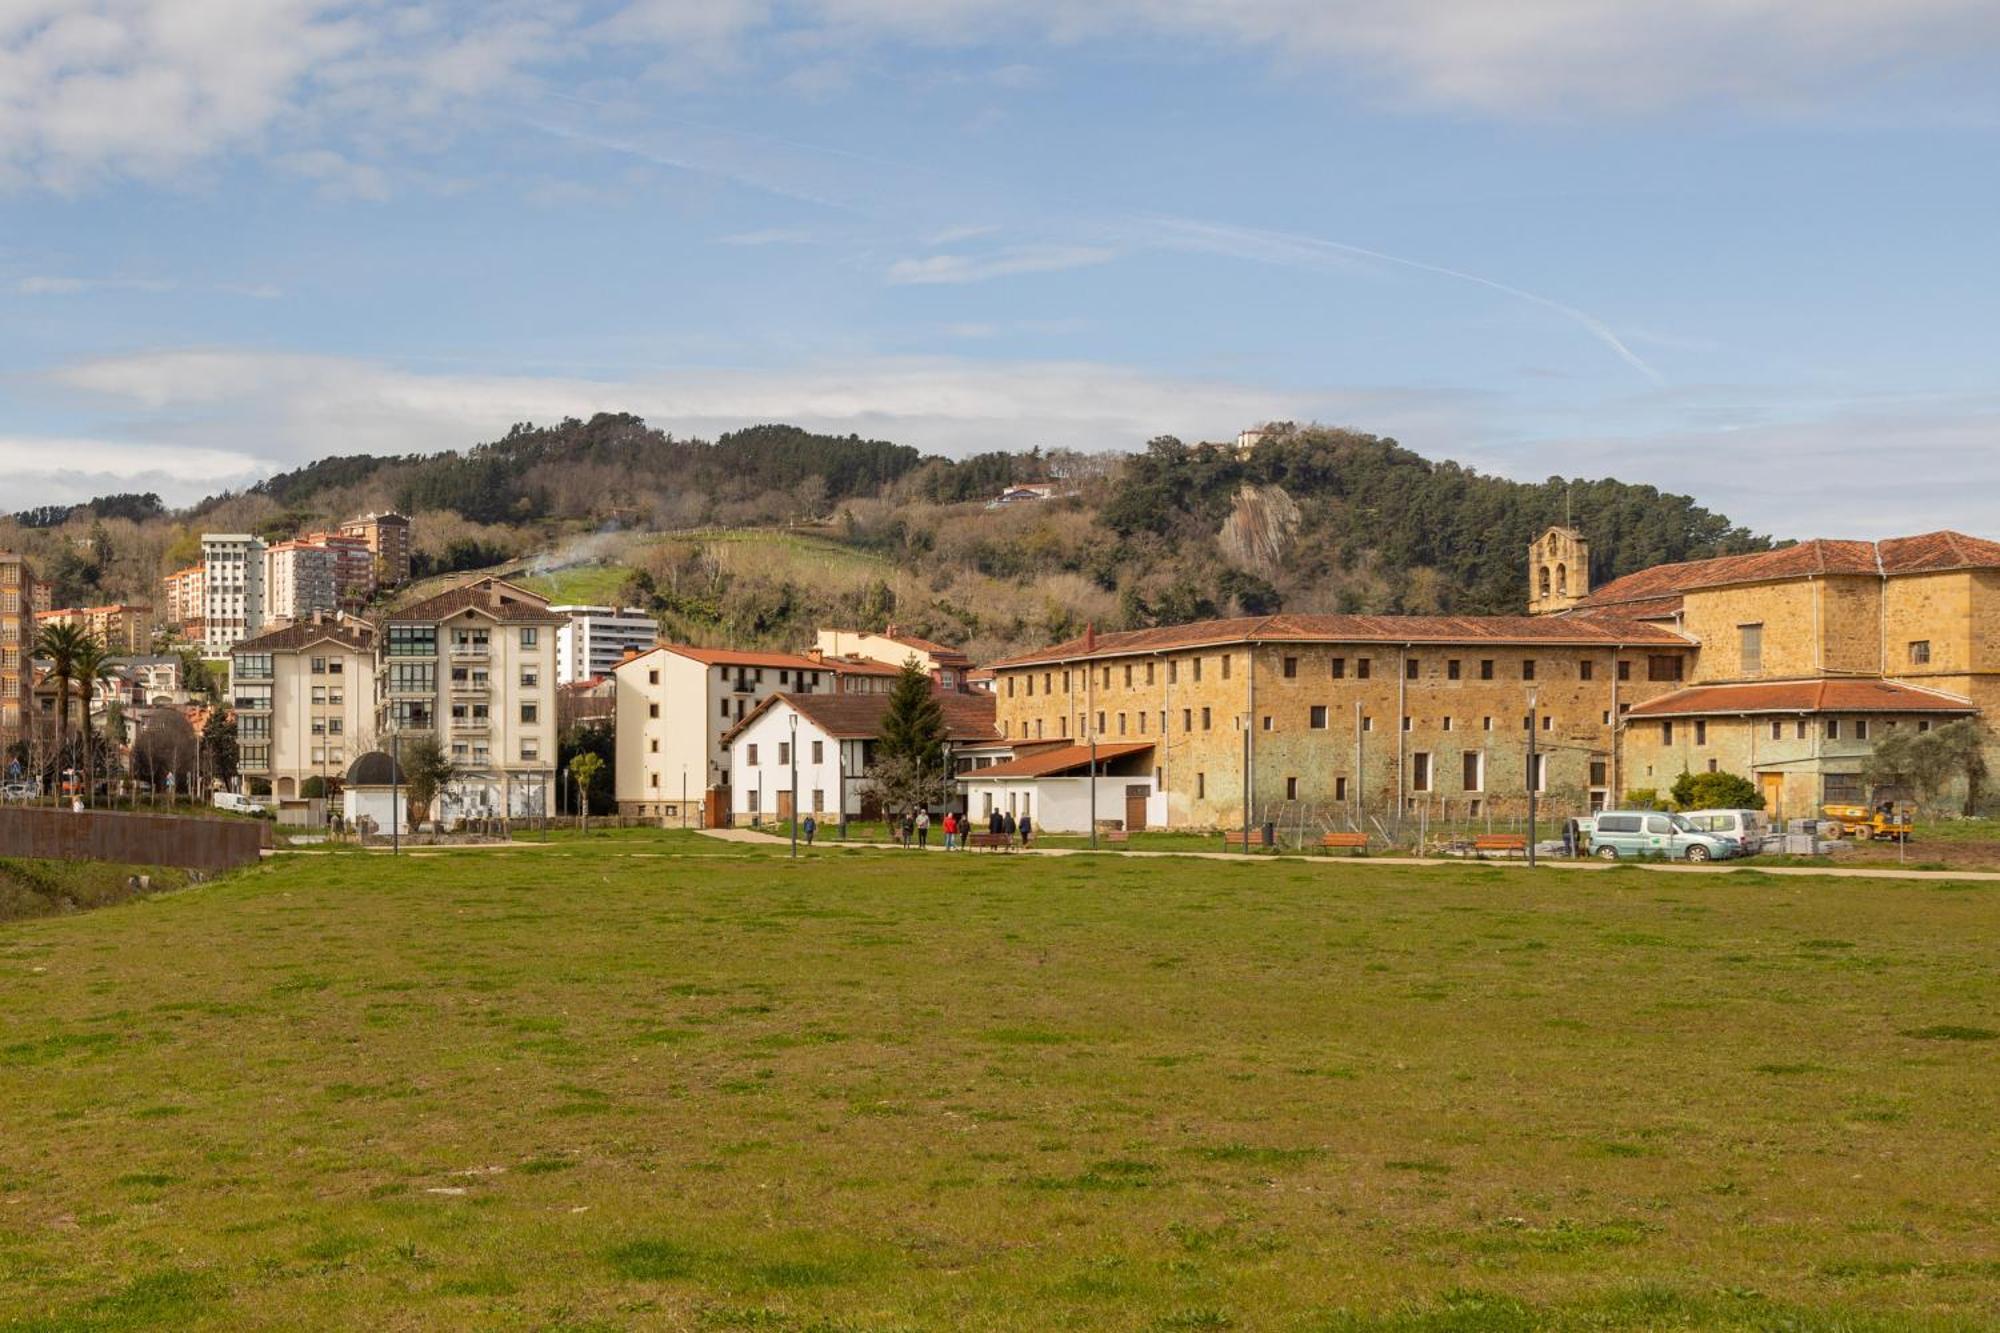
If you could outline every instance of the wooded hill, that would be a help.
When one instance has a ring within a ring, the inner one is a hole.
[[[878,625],[893,618],[906,628],[990,655],[1064,636],[1091,622],[1108,629],[1266,611],[1517,612],[1524,606],[1528,541],[1570,513],[1592,543],[1595,582],[1657,563],[1768,547],[1771,543],[1682,496],[1602,478],[1520,483],[1422,457],[1390,440],[1342,429],[1278,427],[1248,455],[1226,446],[1156,439],[1142,453],[1000,452],[951,461],[886,441],[821,435],[784,425],[757,426],[710,441],[676,439],[627,414],[518,427],[496,442],[425,457],[332,457],[172,515],[136,496],[0,522],[0,546],[26,547],[55,581],[57,603],[152,599],[160,572],[191,559],[200,530],[252,530],[277,539],[366,510],[393,507],[415,515],[420,573],[495,567],[543,581],[550,591],[650,605],[673,634],[698,641],[797,645],[815,622]],[[1051,481],[1059,498],[987,508],[1004,485]]]

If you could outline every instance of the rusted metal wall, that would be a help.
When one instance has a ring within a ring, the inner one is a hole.
[[[31,806],[0,806],[0,856],[60,860],[98,860],[124,864],[180,867],[212,871],[225,870],[257,861],[270,833],[261,821],[87,811],[80,814],[66,809]]]

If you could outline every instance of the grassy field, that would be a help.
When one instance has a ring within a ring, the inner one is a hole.
[[[1974,1329],[2000,1322],[1999,886],[1335,864],[933,856],[821,849],[795,866],[777,850],[631,831],[531,848],[409,856],[300,856],[129,907],[0,929],[0,1329],[412,1328],[1525,1330],[1547,1328]]]

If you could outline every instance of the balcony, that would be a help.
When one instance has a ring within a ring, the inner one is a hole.
[[[487,695],[491,693],[490,679],[484,676],[463,678],[455,677],[450,681],[450,692],[456,695]]]
[[[490,657],[490,644],[483,642],[455,642],[450,645],[449,653],[452,660],[484,660]]]
[[[452,717],[450,726],[453,735],[468,734],[485,734],[491,731],[491,719],[486,717],[474,718],[468,717]]]

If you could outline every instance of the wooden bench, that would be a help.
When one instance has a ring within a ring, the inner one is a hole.
[[[1125,843],[1129,841],[1129,832],[1123,828],[1105,831],[1103,835],[1104,840],[1113,843]]]
[[[973,832],[967,835],[967,846],[972,849],[999,850],[1003,851],[1012,849],[1014,839],[1006,833]]]
[[[1357,853],[1365,850],[1368,842],[1368,836],[1362,832],[1328,832],[1323,835],[1320,841],[1321,850],[1345,849],[1352,853]]]
[[[1233,849],[1246,850],[1246,835],[1243,829],[1223,830],[1222,836],[1225,850]],[[1252,851],[1264,845],[1261,838],[1261,832],[1257,830],[1250,830],[1248,837],[1247,849]]]
[[[1475,857],[1483,858],[1489,854],[1497,854],[1505,856],[1525,855],[1526,837],[1521,834],[1483,834],[1474,836],[1473,849]]]

